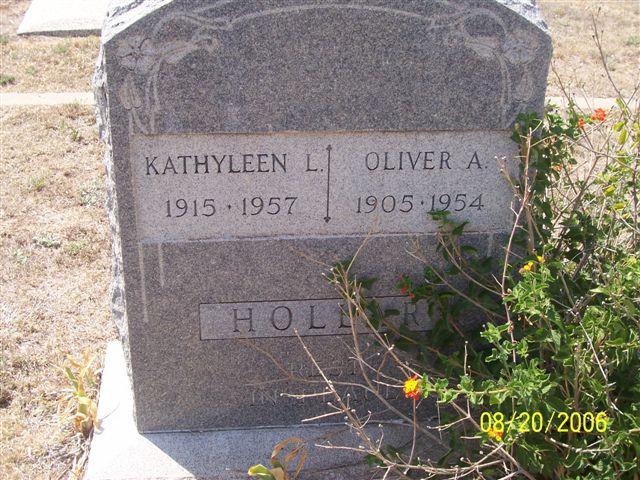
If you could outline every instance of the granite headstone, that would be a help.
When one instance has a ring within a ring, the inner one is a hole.
[[[432,326],[423,305],[408,303],[394,287],[401,272],[418,276],[424,267],[406,253],[413,239],[434,262],[436,224],[428,212],[447,209],[455,219],[468,221],[467,239],[484,252],[497,251],[512,223],[512,193],[500,170],[516,168],[518,150],[509,133],[518,112],[542,110],[551,48],[549,35],[534,3],[526,0],[413,1],[409,0],[173,0],[125,1],[113,3],[104,26],[96,83],[102,133],[108,147],[106,159],[114,259],[113,310],[123,341],[132,384],[137,426],[141,432],[179,431],[291,425],[326,411],[326,399],[296,400],[279,394],[309,392],[323,387],[287,381],[286,371],[310,380],[318,380],[295,331],[334,380],[356,379],[348,348],[350,327],[340,312],[340,300],[321,275],[327,265],[353,255],[367,235],[370,239],[357,260],[356,273],[379,279],[372,290],[383,306],[399,310],[395,320],[419,331]],[[367,407],[361,392],[352,391],[353,404]]]

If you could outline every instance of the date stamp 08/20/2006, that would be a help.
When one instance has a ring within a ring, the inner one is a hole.
[[[515,434],[532,432],[537,433],[563,433],[586,434],[601,434],[606,432],[610,425],[611,418],[607,416],[606,412],[552,411],[550,415],[545,416],[540,411],[530,412],[524,411],[520,412],[516,411],[509,416],[500,411],[494,412],[485,411],[481,413],[479,422],[481,431],[489,434],[490,437],[499,441],[508,433]]]

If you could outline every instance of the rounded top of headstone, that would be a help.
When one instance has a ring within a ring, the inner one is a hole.
[[[110,0],[102,32],[103,43],[107,42],[112,38],[141,19],[164,6],[171,4],[179,8],[180,4],[189,5],[193,8],[201,7],[214,9],[229,3],[260,3],[253,1],[240,0],[232,1],[226,0],[211,2],[200,0]],[[529,22],[548,34],[548,28],[541,15],[536,0],[479,0],[455,0],[462,9],[473,7],[480,3],[487,3],[486,8],[505,7],[511,10]],[[443,9],[452,2],[445,0],[438,0],[433,4],[439,4]],[[384,3],[393,5],[399,2],[388,1],[386,2],[367,2],[374,6],[379,6]],[[331,2],[331,4],[357,4],[363,2],[355,2],[344,1],[340,2]],[[325,1],[316,2],[312,1],[301,2],[308,5],[329,3]],[[404,5],[417,2],[403,1]]]
[[[496,2],[501,4],[512,10],[548,34],[548,28],[543,19],[540,11],[535,0],[496,0]]]
[[[246,0],[213,2],[202,0],[117,0],[111,4],[103,32],[104,65],[112,95],[123,109],[135,115],[134,129],[143,133],[292,131],[509,129],[519,112],[542,111],[551,47],[549,35],[533,0],[479,0],[426,2],[415,0],[336,1],[316,0]]]

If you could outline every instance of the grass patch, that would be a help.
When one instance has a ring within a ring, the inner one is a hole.
[[[16,77],[12,75],[2,74],[0,74],[0,86],[4,86],[11,85],[16,83]]]
[[[640,35],[633,35],[628,37],[625,41],[625,45],[628,46],[635,47],[640,46]]]
[[[16,83],[1,86],[8,91],[35,92],[87,91],[91,90],[91,81],[99,48],[99,37],[95,36],[68,39],[64,41],[48,39],[24,38],[20,37],[12,40],[0,49],[0,63],[6,71],[11,71],[16,79]]]
[[[22,249],[18,248],[13,252],[12,257],[14,261],[21,265],[23,265],[27,262],[28,258],[25,253]]]
[[[77,256],[82,253],[88,251],[89,247],[89,243],[85,240],[76,241],[70,242],[64,246],[64,252],[68,255],[73,257]]]
[[[78,142],[82,141],[83,137],[78,128],[65,121],[61,122],[59,129],[62,132],[66,134],[72,142]]]
[[[81,206],[93,206],[98,204],[102,198],[103,190],[103,185],[97,181],[93,181],[92,183],[80,189],[78,193],[78,201]]]
[[[45,234],[33,237],[33,241],[35,245],[46,248],[56,249],[61,247],[62,243],[59,239],[52,234]]]
[[[47,184],[48,174],[40,174],[40,175],[29,177],[29,183],[31,190],[38,192],[43,190]]]
[[[52,48],[53,53],[60,55],[65,55],[69,53],[70,52],[70,48],[68,44],[66,43],[59,43],[55,45]]]

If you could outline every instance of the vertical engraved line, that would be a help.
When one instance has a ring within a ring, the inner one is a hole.
[[[164,267],[163,250],[161,241],[157,245],[158,263],[160,279],[160,287],[164,287],[165,282]]]
[[[495,235],[494,233],[490,233],[488,237],[487,253],[486,256],[491,258],[493,250],[494,246],[494,239]]]
[[[141,285],[142,289],[141,293],[143,308],[143,322],[148,323],[147,301],[146,294],[146,284],[144,264],[144,249],[142,244],[138,243],[138,252],[139,266],[141,278]]]

